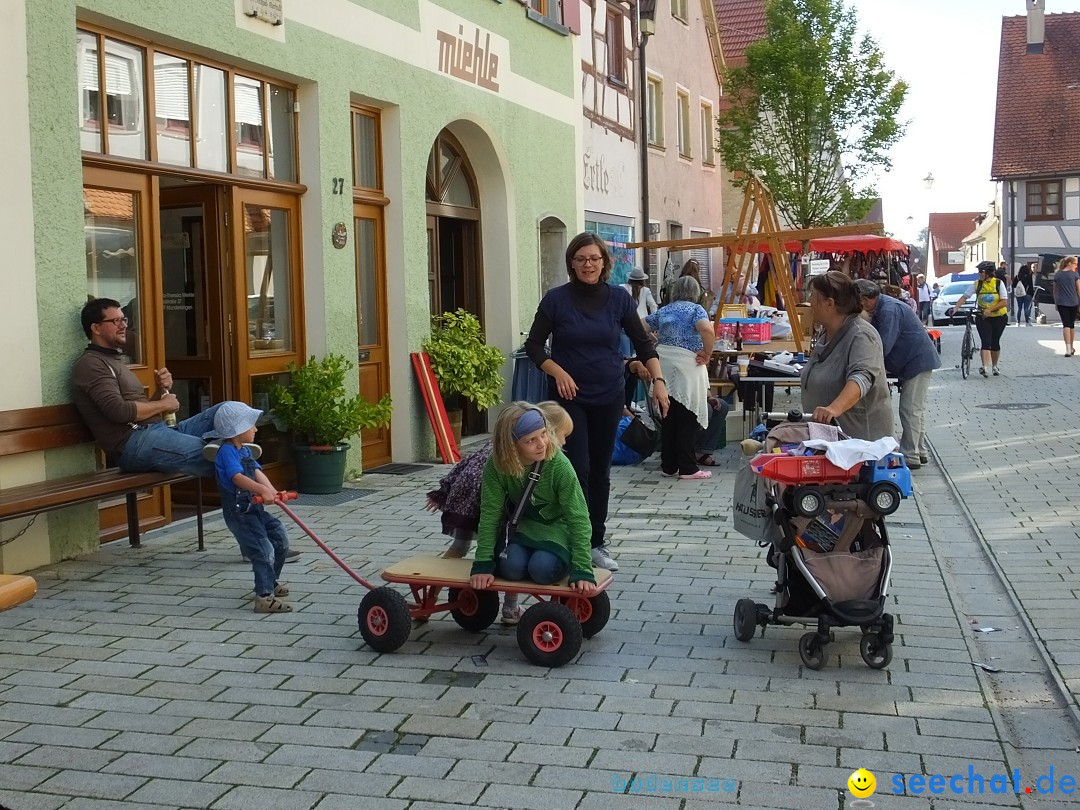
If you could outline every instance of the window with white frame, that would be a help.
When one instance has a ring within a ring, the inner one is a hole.
[[[691,141],[690,108],[690,101],[688,92],[680,88],[677,92],[677,123],[678,149],[680,156],[688,158],[692,156]]]
[[[663,96],[663,82],[661,78],[649,75],[647,79],[647,141],[650,146],[662,148],[664,143]]]
[[[715,165],[714,145],[714,125],[713,108],[710,102],[702,101],[700,113],[702,153],[702,162],[704,165],[711,166]]]

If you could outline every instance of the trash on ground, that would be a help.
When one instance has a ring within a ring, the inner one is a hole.
[[[1000,667],[987,663],[972,661],[973,665],[979,667],[987,672],[995,673],[1001,671]]]

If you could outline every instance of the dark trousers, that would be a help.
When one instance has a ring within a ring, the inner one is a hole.
[[[668,414],[663,420],[661,432],[661,467],[663,472],[670,475],[677,473],[681,475],[690,475],[698,471],[695,450],[696,440],[701,429],[694,414],[673,398],[669,400]]]
[[[592,527],[592,548],[604,545],[610,486],[610,470],[617,429],[624,407],[622,391],[608,404],[586,405],[552,396],[570,414],[574,427],[563,448],[575,471],[582,488],[588,508]]]

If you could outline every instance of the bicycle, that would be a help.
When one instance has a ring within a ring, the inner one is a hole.
[[[973,328],[976,311],[974,307],[965,307],[957,313],[954,307],[948,314],[952,317],[958,314],[963,314],[965,322],[965,331],[962,339],[960,368],[963,380],[970,375],[971,364],[975,351]]]

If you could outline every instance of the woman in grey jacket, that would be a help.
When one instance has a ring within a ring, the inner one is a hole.
[[[811,279],[810,305],[814,320],[821,328],[815,347],[802,371],[802,401],[804,412],[809,413],[813,421],[828,423],[834,420],[848,436],[872,441],[894,434],[892,410],[889,401],[881,339],[873,326],[860,316],[862,306],[852,279],[839,271],[830,271]]]

